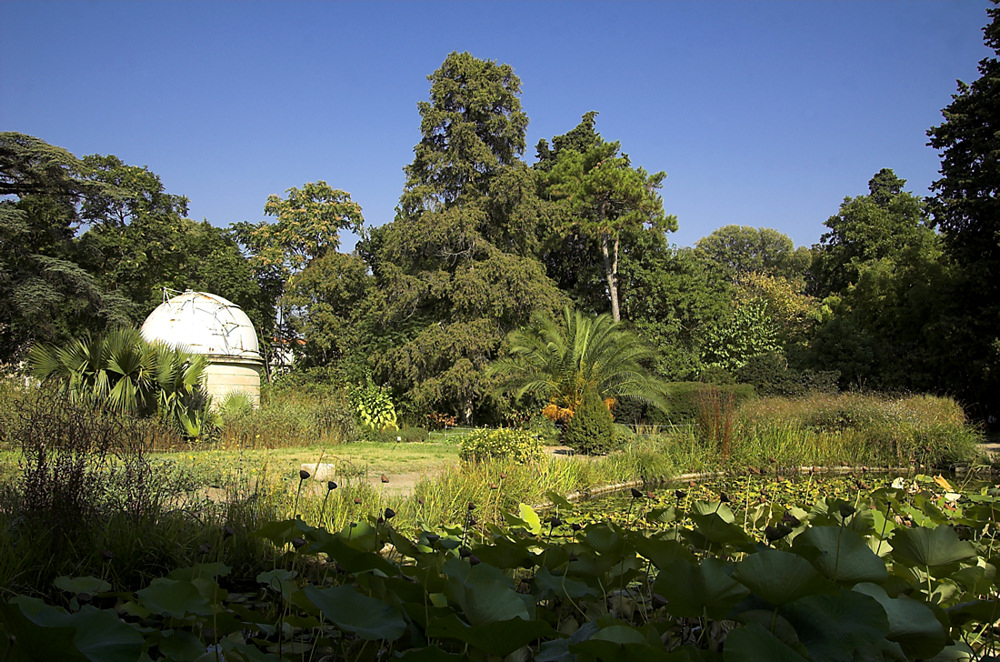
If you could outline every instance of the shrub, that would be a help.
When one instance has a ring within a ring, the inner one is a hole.
[[[825,371],[797,370],[789,367],[783,355],[777,352],[772,352],[751,357],[737,372],[736,376],[741,383],[752,385],[759,395],[801,396],[813,392],[833,393],[837,391],[837,383],[840,373],[836,371]]]
[[[406,427],[399,432],[397,436],[401,437],[404,442],[423,442],[427,441],[429,434],[426,429],[417,427]]]
[[[510,429],[478,429],[461,440],[460,459],[468,461],[484,461],[490,459],[507,459],[522,463],[539,459],[544,455],[541,443],[537,436],[529,431]]]
[[[379,432],[387,430],[398,430],[396,411],[386,387],[375,385],[369,375],[365,384],[361,384],[352,390],[351,398],[357,414],[362,426]]]
[[[374,443],[397,443],[404,440],[400,430],[392,429],[377,430],[369,427],[362,427],[361,432],[361,440]]]
[[[578,452],[591,455],[607,453],[615,448],[615,435],[613,419],[606,405],[595,391],[589,389],[584,393],[582,403],[568,423],[563,436],[564,443]]]
[[[543,443],[554,445],[558,444],[561,431],[559,427],[551,420],[542,414],[537,414],[529,420],[527,427],[528,430],[539,437]]]

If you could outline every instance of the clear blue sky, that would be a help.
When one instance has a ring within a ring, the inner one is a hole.
[[[844,2],[46,2],[0,1],[0,130],[29,133],[77,154],[115,154],[128,164],[146,165],[161,177],[168,192],[190,197],[190,217],[223,226],[238,220],[262,220],[265,197],[319,179],[351,193],[371,225],[391,221],[420,128],[416,103],[429,95],[427,78],[453,50],[512,65],[522,82],[522,104],[530,119],[525,157],[532,163],[536,141],[571,130],[587,110],[599,111],[597,129],[607,140],[619,140],[635,165],[669,173],[662,191],[665,209],[680,219],[673,242],[686,246],[727,223],[776,228],[801,245],[813,245],[845,196],[867,193],[867,180],[882,167],[892,167],[914,193],[925,195],[939,168],[938,154],[926,145],[926,128],[938,123],[958,80],[974,81],[977,61],[990,53],[981,42],[987,0]]]

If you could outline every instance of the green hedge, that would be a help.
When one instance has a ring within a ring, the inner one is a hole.
[[[426,429],[417,427],[405,427],[397,434],[406,442],[423,442],[427,441],[429,434]]]

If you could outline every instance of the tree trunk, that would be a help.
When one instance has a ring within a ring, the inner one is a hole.
[[[601,247],[603,258],[605,272],[611,304],[612,315],[615,322],[620,322],[620,314],[618,294],[618,262],[619,240],[617,236],[612,239],[607,233],[601,234]]]

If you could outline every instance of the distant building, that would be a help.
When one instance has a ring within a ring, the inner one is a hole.
[[[142,337],[151,342],[161,342],[186,352],[205,355],[207,362],[205,389],[217,402],[232,392],[244,392],[258,405],[260,394],[260,380],[264,365],[260,352],[257,334],[250,320],[239,306],[218,295],[188,290],[163,302],[146,319],[141,328]]]

